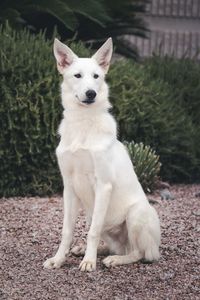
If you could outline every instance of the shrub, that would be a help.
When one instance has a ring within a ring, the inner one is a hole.
[[[129,142],[124,142],[124,143],[127,148],[134,167],[135,171],[142,186],[145,191],[151,192],[154,188],[158,180],[158,176],[160,171],[161,164],[159,161],[159,156],[155,154],[155,153],[154,149],[153,151],[150,146],[146,146],[142,143],[137,144],[137,143],[132,142],[128,143]]]
[[[192,176],[194,180],[200,180],[200,134],[199,136],[200,128],[200,102],[199,98],[200,92],[200,65],[197,61],[186,58],[183,58],[178,60],[174,57],[170,57],[166,56],[162,58],[157,56],[146,60],[145,65],[147,72],[151,78],[159,79],[165,82],[173,92],[174,98],[184,112],[190,119],[192,123],[194,129],[195,139],[194,137],[195,142],[194,149],[196,153],[196,167],[194,171]]]
[[[0,55],[0,69],[1,81],[0,96],[1,100],[0,105],[1,116],[0,121],[1,130],[0,135],[0,142],[1,146],[0,153],[0,196],[29,195],[38,195],[54,193],[61,191],[62,184],[55,156],[55,149],[58,143],[57,130],[61,117],[62,111],[59,92],[59,78],[52,53],[52,41],[46,41],[43,33],[33,36],[27,30],[16,32],[7,27],[0,27],[0,40],[1,44]],[[154,77],[150,67],[143,65],[134,64],[129,61],[121,61],[113,64],[108,75],[108,79],[111,89],[111,101],[114,107],[113,112],[118,120],[119,128],[119,137],[123,140],[141,142],[152,147],[159,154],[162,165],[161,176],[165,179],[172,181],[192,180],[200,174],[196,149],[199,142],[199,136],[190,115],[182,104],[177,101],[174,91],[171,87],[170,83]],[[70,45],[79,56],[88,56],[89,52],[81,42]]]
[[[156,56],[152,58],[145,61],[145,67],[149,75],[154,78],[159,79],[167,83],[171,89],[174,93],[177,102],[184,108],[186,113],[190,116],[194,125],[200,125],[200,117],[199,119],[200,111],[199,99],[200,91],[200,67],[199,63],[193,60],[187,58],[183,58],[178,60],[175,58],[166,56],[161,58]]]
[[[162,165],[161,171],[161,175],[165,180],[174,181],[189,181],[193,179],[196,172],[195,133],[194,127],[190,118],[176,100],[173,90],[171,90],[169,85],[161,80],[151,78],[145,65],[139,65],[126,60],[118,63],[113,66],[109,72],[109,76],[111,100],[114,106],[113,111],[117,119],[119,127],[119,135],[121,140],[141,142],[152,147],[159,154]]]
[[[62,184],[55,156],[55,149],[58,142],[57,131],[59,121],[60,122],[62,110],[60,102],[59,87],[59,78],[52,53],[52,41],[46,41],[42,32],[36,36],[30,34],[26,30],[15,32],[6,25],[6,29],[0,28],[0,41],[1,45],[0,54],[0,72],[1,80],[0,99],[1,97],[0,110],[1,114],[0,123],[1,132],[0,135],[1,153],[0,174],[1,178],[0,183],[0,196],[36,194],[45,194],[60,191]],[[77,53],[84,56],[88,55],[88,51],[80,43],[75,45],[71,45]]]

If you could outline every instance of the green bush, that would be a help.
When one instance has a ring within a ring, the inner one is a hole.
[[[1,129],[0,136],[0,196],[29,195],[38,195],[54,193],[61,191],[62,183],[55,156],[55,149],[58,143],[57,129],[61,118],[62,112],[59,89],[59,76],[56,69],[55,62],[52,52],[52,41],[45,40],[44,34],[32,35],[25,31],[14,32],[7,25],[4,29],[0,26],[0,74],[1,78],[0,99],[0,111],[1,115],[0,122]],[[138,143],[142,142],[146,145],[150,145],[158,154],[162,163],[161,174],[164,180],[175,181],[191,180],[198,179],[200,172],[199,154],[199,134],[197,134],[197,125],[198,118],[187,110],[187,100],[183,105],[174,86],[163,78],[156,78],[153,68],[157,67],[149,62],[142,65],[134,64],[130,61],[121,61],[113,64],[108,75],[108,79],[111,89],[111,101],[114,106],[113,110],[119,125],[119,136],[121,140],[134,141]],[[74,44],[70,45],[79,56],[89,56],[89,51],[80,43]],[[198,96],[192,95],[195,104],[198,100]],[[190,88],[185,80],[185,90]],[[192,87],[192,80],[188,81]],[[194,75],[198,75],[198,70]]]
[[[52,52],[52,41],[46,41],[43,34],[39,34],[36,36],[30,34],[26,31],[15,32],[6,26],[5,31],[1,26],[0,31],[0,74],[1,80],[0,97],[1,101],[0,106],[0,114],[1,112],[0,125],[1,130],[0,137],[1,152],[0,173],[0,196],[36,194],[45,194],[60,191],[62,184],[55,156],[55,149],[58,142],[57,130],[61,117],[62,110],[60,101],[59,84],[59,76],[55,66],[55,61]],[[70,45],[78,53],[83,56],[88,55],[88,50],[85,49],[82,44]]]
[[[109,72],[109,76],[111,101],[114,105],[113,111],[117,119],[119,127],[119,135],[121,140],[141,142],[154,148],[159,155],[162,164],[161,175],[165,180],[174,181],[191,181],[195,177],[197,164],[197,159],[195,147],[195,129],[190,117],[185,112],[184,108],[181,107],[175,97],[174,92],[168,84],[159,79],[152,78],[148,72],[148,68],[144,65],[135,64],[130,61],[125,60],[114,65]]]
[[[172,90],[176,101],[179,105],[189,117],[193,125],[195,136],[194,141],[195,139],[196,164],[196,167],[192,177],[195,180],[200,180],[200,118],[200,66],[198,62],[187,58],[183,58],[178,60],[174,57],[170,57],[166,56],[162,58],[156,56],[145,61],[145,66],[149,75],[154,78],[159,79],[163,81],[169,85],[170,90]]]
[[[192,60],[187,58],[183,58],[178,60],[175,58],[166,56],[161,58],[161,57],[156,56],[152,58],[145,61],[145,67],[147,70],[149,75],[154,78],[159,79],[167,83],[173,91],[177,102],[184,108],[186,113],[191,117],[192,121],[195,125],[200,125],[200,96],[200,66],[198,62]]]
[[[130,142],[124,142],[125,146],[126,146],[133,164],[135,171],[142,186],[145,191],[150,192],[154,189],[155,186],[158,181],[161,164],[159,161],[159,157],[160,156],[156,155],[155,151],[150,148],[150,146],[146,146],[142,143],[136,144],[138,143]]]

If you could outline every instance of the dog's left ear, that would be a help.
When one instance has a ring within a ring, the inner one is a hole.
[[[95,59],[100,66],[104,69],[105,73],[108,71],[112,55],[113,49],[113,47],[112,38],[108,38],[107,40],[98,50],[98,51],[91,57]]]

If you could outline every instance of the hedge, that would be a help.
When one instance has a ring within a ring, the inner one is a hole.
[[[124,60],[114,65],[109,74],[111,90],[111,100],[114,105],[113,110],[119,125],[119,137],[123,140],[142,142],[153,147],[159,155],[162,164],[161,173],[162,178],[171,182],[191,182],[195,178],[198,167],[197,164],[196,139],[196,131],[191,119],[176,99],[173,91],[168,84],[161,80],[152,78],[148,72],[146,65],[133,64],[131,61]]]
[[[16,32],[7,26],[0,28],[0,40],[1,44],[0,55],[0,73],[1,77],[0,100],[0,111],[1,115],[0,122],[1,129],[0,136],[0,177],[0,196],[31,195],[42,195],[60,192],[62,187],[61,177],[57,165],[55,154],[55,149],[58,142],[57,128],[61,118],[62,111],[59,88],[59,82],[60,78],[57,72],[52,51],[52,40],[46,40],[43,34],[33,35],[25,30]],[[141,142],[152,147],[159,154],[162,165],[161,173],[164,180],[175,181],[190,181],[194,179],[197,171],[197,155],[196,151],[197,137],[193,122],[190,116],[177,100],[174,91],[167,82],[151,76],[152,70],[148,68],[148,64],[141,65],[135,64],[130,61],[114,62],[107,77],[110,85],[110,94],[113,105],[113,111],[119,123],[119,136],[121,140]],[[75,44],[68,42],[75,52],[81,56],[88,56],[90,51],[85,48],[82,43]]]

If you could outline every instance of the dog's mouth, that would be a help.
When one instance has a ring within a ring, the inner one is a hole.
[[[79,104],[85,105],[83,104],[89,105],[95,102],[95,100],[93,99],[86,98],[85,100],[81,101],[78,96],[77,94],[76,97],[79,102]]]
[[[81,102],[87,104],[89,104],[87,105],[94,103],[96,101],[93,99],[86,99]]]

